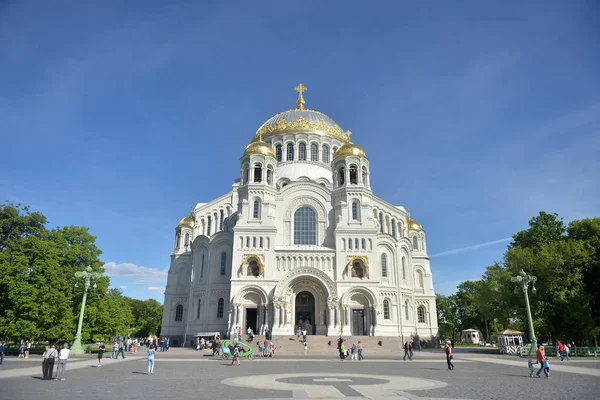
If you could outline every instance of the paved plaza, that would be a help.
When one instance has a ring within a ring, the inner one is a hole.
[[[600,391],[600,361],[592,359],[574,360],[568,363],[553,360],[551,379],[529,378],[525,359],[457,352],[455,360],[456,369],[448,372],[443,352],[416,352],[414,361],[402,361],[400,355],[355,361],[336,359],[336,353],[316,355],[279,357],[272,359],[257,358],[253,361],[243,359],[239,367],[206,354],[187,349],[172,349],[167,353],[157,352],[155,374],[150,376],[146,375],[146,361],[142,354],[130,355],[124,360],[104,359],[104,366],[98,369],[96,359],[91,357],[73,358],[69,362],[65,381],[41,381],[41,358],[22,360],[8,358],[0,368],[0,400],[38,400],[54,397],[64,400],[87,399],[151,400],[176,399],[305,399],[309,398],[332,399],[347,398],[390,399],[526,399],[533,398],[556,399],[598,399]]]

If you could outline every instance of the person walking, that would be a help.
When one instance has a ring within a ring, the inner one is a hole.
[[[536,357],[537,361],[540,365],[540,369],[537,371],[536,376],[541,378],[540,374],[543,370],[544,372],[545,364],[544,366],[545,359],[545,355],[543,346],[540,344],[538,344],[538,348],[536,351]]]
[[[564,345],[564,355],[567,361],[570,361],[570,348],[569,344],[565,344],[567,345]]]
[[[125,359],[124,352],[124,343],[121,341],[119,344],[118,349],[117,356],[116,354],[116,359],[118,359],[118,355],[120,354],[122,355],[122,359]]]
[[[351,360],[357,360],[357,354],[358,352],[357,347],[355,343],[353,343],[351,349]]]
[[[411,361],[410,350],[410,345],[408,341],[409,340],[406,340],[404,346],[404,355],[403,360],[406,361],[407,356]]]
[[[55,361],[58,357],[58,353],[56,349],[54,344],[52,344],[46,355],[46,368],[44,372],[44,380],[52,380],[54,373],[54,369]]]
[[[358,341],[357,350],[358,348],[358,360],[363,360],[363,349],[361,341]]]
[[[303,348],[303,354],[306,355],[307,353],[308,348],[308,344],[307,341],[304,341]]]
[[[560,360],[563,361],[564,361],[564,347],[562,343],[560,342],[558,342],[557,345],[557,352],[560,357]]]
[[[153,345],[151,345],[147,351],[148,356],[147,359],[147,365],[148,363],[147,370],[147,375],[153,374],[155,362],[155,349]]]
[[[117,358],[118,348],[118,342],[115,340],[112,346],[112,352],[111,359],[115,359]]]
[[[64,348],[60,350],[58,357],[58,364],[56,378],[58,380],[65,380],[64,375],[66,368],[67,361],[69,357],[70,353],[70,351],[67,343],[64,343],[63,347]]]
[[[340,345],[339,351],[340,355],[340,358],[342,361],[345,360],[345,354],[346,350],[344,345],[343,342]]]
[[[454,369],[454,365],[452,362],[453,356],[451,347],[447,344],[445,346],[445,350],[447,361],[448,368],[449,370],[453,370]]]
[[[240,364],[240,357],[239,348],[236,344],[236,346],[234,346],[233,357],[231,366],[232,364],[233,366],[236,360],[237,362],[238,367]]]
[[[0,341],[0,365],[4,364],[3,363],[5,352],[5,347],[2,341]]]
[[[98,367],[101,367],[102,365],[102,361],[103,355],[106,349],[106,346],[105,346],[103,341],[102,340],[98,349]]]
[[[302,330],[301,334],[302,332],[303,341],[306,341],[307,334],[307,330],[306,329],[302,329]]]

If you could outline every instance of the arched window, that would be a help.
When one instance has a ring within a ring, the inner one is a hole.
[[[187,234],[186,232],[184,240],[184,246],[187,248],[188,247],[190,243],[189,244],[190,240],[190,236],[188,232]]]
[[[223,229],[224,213],[224,211],[222,210],[220,210],[219,228],[219,231],[222,231]]]
[[[221,298],[218,300],[217,313],[217,318],[223,318],[224,310],[224,300],[225,299]]]
[[[363,237],[362,242],[362,249],[365,250],[366,248],[366,241]]]
[[[301,207],[294,213],[294,245],[316,245],[316,235],[317,221],[315,211],[309,207]]]
[[[402,277],[405,281],[406,277],[406,271],[405,262],[405,258],[403,255],[402,260]]]
[[[338,171],[338,181],[340,186],[345,184],[345,171],[344,167],[340,167]]]
[[[276,160],[279,162],[283,161],[282,160],[282,146],[281,144],[277,144],[276,147]]]
[[[353,263],[351,274],[352,277],[361,278],[365,277],[364,276],[364,271],[362,266],[360,262],[359,263],[358,261]]]
[[[336,151],[337,153],[338,148],[337,147],[333,147],[333,153],[335,156]]]
[[[302,143],[299,144],[299,160],[304,161],[306,160],[306,144],[302,142]]]
[[[287,161],[293,161],[294,159],[294,144],[292,143],[288,143],[287,146]]]
[[[363,185],[368,186],[368,173],[366,167],[363,166],[362,169],[362,181]]]
[[[183,320],[183,306],[180,304],[176,306],[175,319],[176,322],[179,322]]]
[[[348,249],[352,249],[353,248],[352,239],[348,239]]]
[[[418,323],[424,323],[426,322],[425,317],[425,309],[423,306],[419,306],[417,309]]]
[[[257,198],[253,203],[253,218],[257,219],[260,218],[260,202]]]
[[[203,277],[205,262],[205,256],[203,253],[201,261],[201,268],[200,275],[201,279]]]
[[[392,235],[395,239],[396,237],[396,222],[393,218],[391,224],[391,226]]]
[[[418,270],[416,272],[416,281],[417,287],[422,288],[423,288],[423,276],[422,271]]]
[[[260,270],[258,264],[256,260],[252,259],[249,263],[247,269],[247,276],[251,276],[258,277],[260,273]]]
[[[200,319],[201,307],[201,299],[198,299],[197,308],[197,319]]]
[[[254,177],[253,181],[257,183],[260,183],[262,180],[262,168],[261,164],[258,164],[258,163],[254,165]]]
[[[261,248],[262,250],[263,246],[263,237],[260,237],[259,240],[259,248]]]
[[[330,159],[329,154],[330,156],[329,148],[327,145],[323,145],[322,150],[322,161],[325,163],[329,163],[330,161]]]
[[[350,176],[350,184],[357,184],[357,179],[358,173],[357,175],[357,170],[356,166],[352,165],[349,170]]]
[[[389,302],[388,300],[384,300],[383,305],[383,309],[384,319],[388,320],[390,319],[390,315]]]
[[[256,237],[253,237],[253,242],[251,243],[253,243],[252,247],[254,248],[258,247],[256,246],[257,242]]]
[[[220,271],[220,275],[225,275],[226,269],[226,256],[227,258],[226,252],[222,252],[221,255]]]
[[[413,236],[413,246],[414,250],[418,250],[419,248],[418,244],[418,240],[416,236]]]
[[[176,248],[179,248],[180,246],[180,240],[181,238],[179,233],[177,233],[176,236]]]
[[[272,185],[273,183],[273,170],[271,166],[269,165],[267,169],[267,183],[268,185]]]
[[[246,164],[243,169],[243,180],[242,184],[247,184],[249,180],[249,168]]]
[[[356,238],[354,240],[354,248],[358,250],[359,248],[359,240],[360,239]]]
[[[383,233],[384,226],[383,223],[383,215],[380,211],[379,216],[380,232]]]
[[[355,200],[352,204],[352,219],[354,220],[358,220],[358,204]]]
[[[387,267],[387,258],[386,254],[382,254],[381,257],[381,273],[382,277],[386,277],[388,276]]]
[[[405,302],[405,318],[408,322],[409,318],[409,303],[407,299]]]
[[[207,219],[208,223],[207,221],[207,236],[209,236],[210,238],[211,232],[211,225],[212,221],[211,216],[208,216]]]
[[[318,145],[314,143],[312,144],[311,145],[311,161],[318,161]]]

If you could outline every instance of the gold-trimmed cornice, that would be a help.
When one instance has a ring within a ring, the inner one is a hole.
[[[331,118],[324,114],[314,110],[302,109],[304,110],[293,109],[284,111],[271,118],[261,126],[254,136],[253,142],[260,138],[264,138],[286,133],[313,133],[330,137],[341,141],[345,143],[350,143],[350,139],[351,131],[344,132]]]

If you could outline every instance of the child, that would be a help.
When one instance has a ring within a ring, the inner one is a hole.
[[[234,364],[237,359],[237,364],[239,367],[240,363],[240,355],[238,346],[236,346],[234,347],[232,363],[231,365],[235,365]]]
[[[544,372],[547,379],[550,379],[550,372],[549,359],[546,357],[544,361]]]
[[[307,354],[308,345],[306,340],[305,342],[304,340],[303,350],[303,354]]]
[[[148,356],[147,361],[148,366],[147,373],[148,375],[153,373],[155,361],[155,349],[153,345],[150,345],[149,349],[147,351]]]
[[[535,371],[535,367],[534,367],[532,359],[529,359],[528,363],[528,367],[530,372],[530,376],[532,379]]]
[[[262,341],[258,341],[258,352],[259,356],[262,356],[263,350]]]

